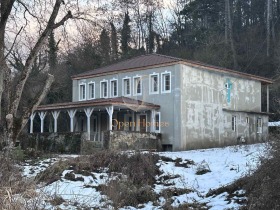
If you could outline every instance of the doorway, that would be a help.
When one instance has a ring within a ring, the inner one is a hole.
[[[138,115],[137,116],[137,131],[143,132],[147,132],[147,115],[145,114],[140,114]]]

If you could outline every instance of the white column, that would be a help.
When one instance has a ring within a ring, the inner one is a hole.
[[[135,131],[136,122],[135,121],[135,113],[136,112],[132,111],[132,131]]]
[[[53,110],[52,115],[54,119],[54,133],[57,133],[57,120],[59,116],[60,112],[61,111],[54,111]]]
[[[33,121],[35,117],[36,113],[32,113],[30,117],[30,133],[33,133]]]
[[[90,118],[92,113],[94,109],[92,108],[88,108],[84,109],[84,110],[87,117],[87,126],[88,140],[90,140]]]
[[[77,110],[76,109],[74,110],[72,109],[67,111],[70,118],[70,132],[74,132],[74,118]]]
[[[155,119],[155,112],[156,114],[155,110],[152,110],[151,113],[151,120],[152,124],[151,128],[151,132],[155,132],[155,122],[156,124]]]
[[[112,122],[113,118],[112,120],[113,116],[113,110],[114,112],[113,108],[115,107],[112,106],[108,106],[110,107],[106,107],[107,112],[109,116],[109,129],[107,130],[112,130]]]
[[[44,131],[44,120],[47,113],[48,112],[42,112],[44,111],[40,112],[39,111],[39,115],[41,120],[41,133],[45,132]]]

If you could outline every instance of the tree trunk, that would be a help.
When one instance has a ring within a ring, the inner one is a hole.
[[[270,55],[270,47],[271,39],[270,41],[271,35],[271,25],[272,9],[272,0],[267,0],[267,39],[266,37],[267,41],[267,57],[271,56]]]
[[[37,107],[42,100],[49,88],[54,78],[49,76],[49,78],[46,83],[45,89],[37,98],[29,108],[30,112],[25,112],[21,118],[18,112],[18,108],[22,98],[22,94],[27,80],[31,72],[32,68],[31,68],[38,53],[41,49],[47,38],[51,32],[53,30],[64,24],[69,18],[73,18],[70,10],[59,22],[55,23],[56,18],[60,9],[60,7],[64,0],[56,0],[51,14],[45,29],[40,36],[34,47],[32,48],[30,52],[23,68],[21,72],[20,78],[16,86],[15,90],[12,90],[11,80],[12,78],[11,73],[11,69],[7,65],[5,56],[4,52],[5,46],[5,42],[6,24],[15,0],[1,0],[0,5],[1,16],[0,23],[0,92],[0,104],[4,102],[4,107],[0,106],[1,120],[2,125],[0,137],[4,141],[6,142],[6,146],[8,149],[12,146],[16,139],[20,130],[24,127],[29,117],[28,115]],[[10,92],[13,92],[14,97],[11,97]],[[19,125],[22,127],[19,128],[15,125]]]
[[[233,33],[232,21],[231,14],[230,0],[225,0],[226,8],[227,10],[225,15],[227,16],[226,21],[227,19],[227,24],[226,24],[228,28],[227,38],[229,39],[226,43],[230,42],[230,47],[232,52],[232,56],[234,65],[234,69],[239,69],[239,65],[238,65],[236,52],[235,47]]]
[[[33,106],[26,110],[25,109],[25,113],[22,115],[21,122],[22,122],[21,126],[18,130],[17,129],[15,134],[16,138],[16,140],[20,133],[27,123],[31,114],[35,111],[45,97],[49,91],[53,82],[54,82],[54,76],[50,74],[48,74],[48,77],[46,81],[44,86],[34,99],[33,104]]]
[[[225,0],[225,43],[228,44],[229,42],[228,43],[229,37],[229,18],[228,14],[229,10],[229,0]]]

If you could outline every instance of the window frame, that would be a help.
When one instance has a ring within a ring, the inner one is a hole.
[[[149,75],[149,94],[159,94],[159,88],[160,90],[159,83],[160,85],[159,78],[159,73],[155,73],[154,71],[154,73]],[[153,76],[157,76],[157,81],[158,79],[157,84],[157,91],[154,91],[153,86],[154,88],[152,81]]]
[[[122,79],[122,90],[123,96],[131,96],[131,77],[126,77]],[[125,91],[126,90],[128,89],[125,89],[125,80],[128,80],[129,82],[129,94],[126,94]]]
[[[80,84],[79,82],[79,101],[84,101],[87,99],[86,95],[87,97],[86,84],[85,82],[81,82]],[[84,98],[81,98],[81,86],[84,86],[84,90],[85,94],[84,92]]]
[[[237,125],[236,118],[237,120],[236,116],[232,116],[231,120],[232,118],[231,123],[231,130],[236,132],[237,128]]]
[[[257,120],[257,134],[262,134],[263,130],[263,122],[261,121],[263,121],[261,117],[258,117]]]
[[[118,97],[118,79],[113,78],[113,79],[110,80],[110,96],[111,98]],[[112,82],[113,82],[116,81],[116,95],[113,95],[114,91],[114,89],[112,92]]]
[[[105,80],[100,81],[100,98],[108,98],[108,80],[107,80],[103,79]],[[104,92],[102,84],[105,83],[106,83],[107,91],[106,97],[104,96]]]
[[[161,119],[161,113],[159,112],[155,112],[154,121],[154,132],[156,133],[160,133],[161,131],[161,125],[160,127]],[[159,120],[158,123],[159,121],[158,130],[155,128],[157,127],[156,124],[156,118],[157,114],[159,116]]]
[[[161,74],[161,93],[171,93],[171,84],[172,84],[171,79],[171,72],[170,71],[166,71],[162,73]],[[165,81],[164,77],[166,76],[164,75],[169,75],[170,81],[170,85],[169,83],[170,89],[170,90],[166,90],[165,88],[166,88],[164,83]]]
[[[143,90],[143,86],[142,77],[138,75],[137,75],[133,77],[133,96],[141,96],[143,91],[141,90]],[[140,93],[137,93],[138,87],[137,83],[136,85],[135,82],[136,79],[139,79],[140,83]]]
[[[96,85],[95,87],[95,82],[92,81],[88,83],[88,99],[95,99],[96,97],[95,93]],[[90,97],[92,96],[92,91],[91,93],[92,89],[90,87],[92,84],[93,86],[93,93],[94,97]]]
[[[246,120],[246,124],[249,124],[250,122],[250,118],[247,116],[245,120]]]

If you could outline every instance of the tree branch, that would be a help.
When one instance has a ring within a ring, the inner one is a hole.
[[[35,111],[45,97],[49,91],[53,82],[54,82],[54,76],[50,74],[48,74],[48,77],[43,88],[41,90],[36,96],[31,104],[33,105],[25,111],[21,118],[21,126],[18,132],[17,133],[17,137],[27,123],[31,114]]]
[[[31,12],[28,8],[21,0],[17,0],[18,3],[24,7],[24,8],[28,13],[30,15],[34,18],[37,19],[38,22],[40,22],[39,18]]]
[[[68,19],[73,18],[71,11],[68,11],[67,15],[64,16],[62,20],[55,24],[54,24],[52,28],[55,29],[62,25],[64,25],[64,24]]]
[[[45,29],[42,33],[37,42],[31,51],[26,61],[25,66],[21,74],[21,77],[16,87],[15,92],[14,98],[11,106],[9,109],[9,113],[11,113],[15,116],[17,112],[18,108],[22,95],[23,90],[27,80],[31,71],[31,66],[33,63],[35,58],[45,41],[46,40],[53,29],[58,27],[63,24],[66,20],[72,17],[71,12],[70,15],[68,11],[68,13],[60,22],[56,24],[54,23],[59,11],[60,7],[62,3],[62,0],[56,0],[52,13],[50,17],[47,25]]]
[[[22,26],[16,35],[13,42],[11,47],[7,54],[5,55],[4,59],[6,59],[8,57],[12,50],[15,44],[17,38],[23,29],[23,28]]]

